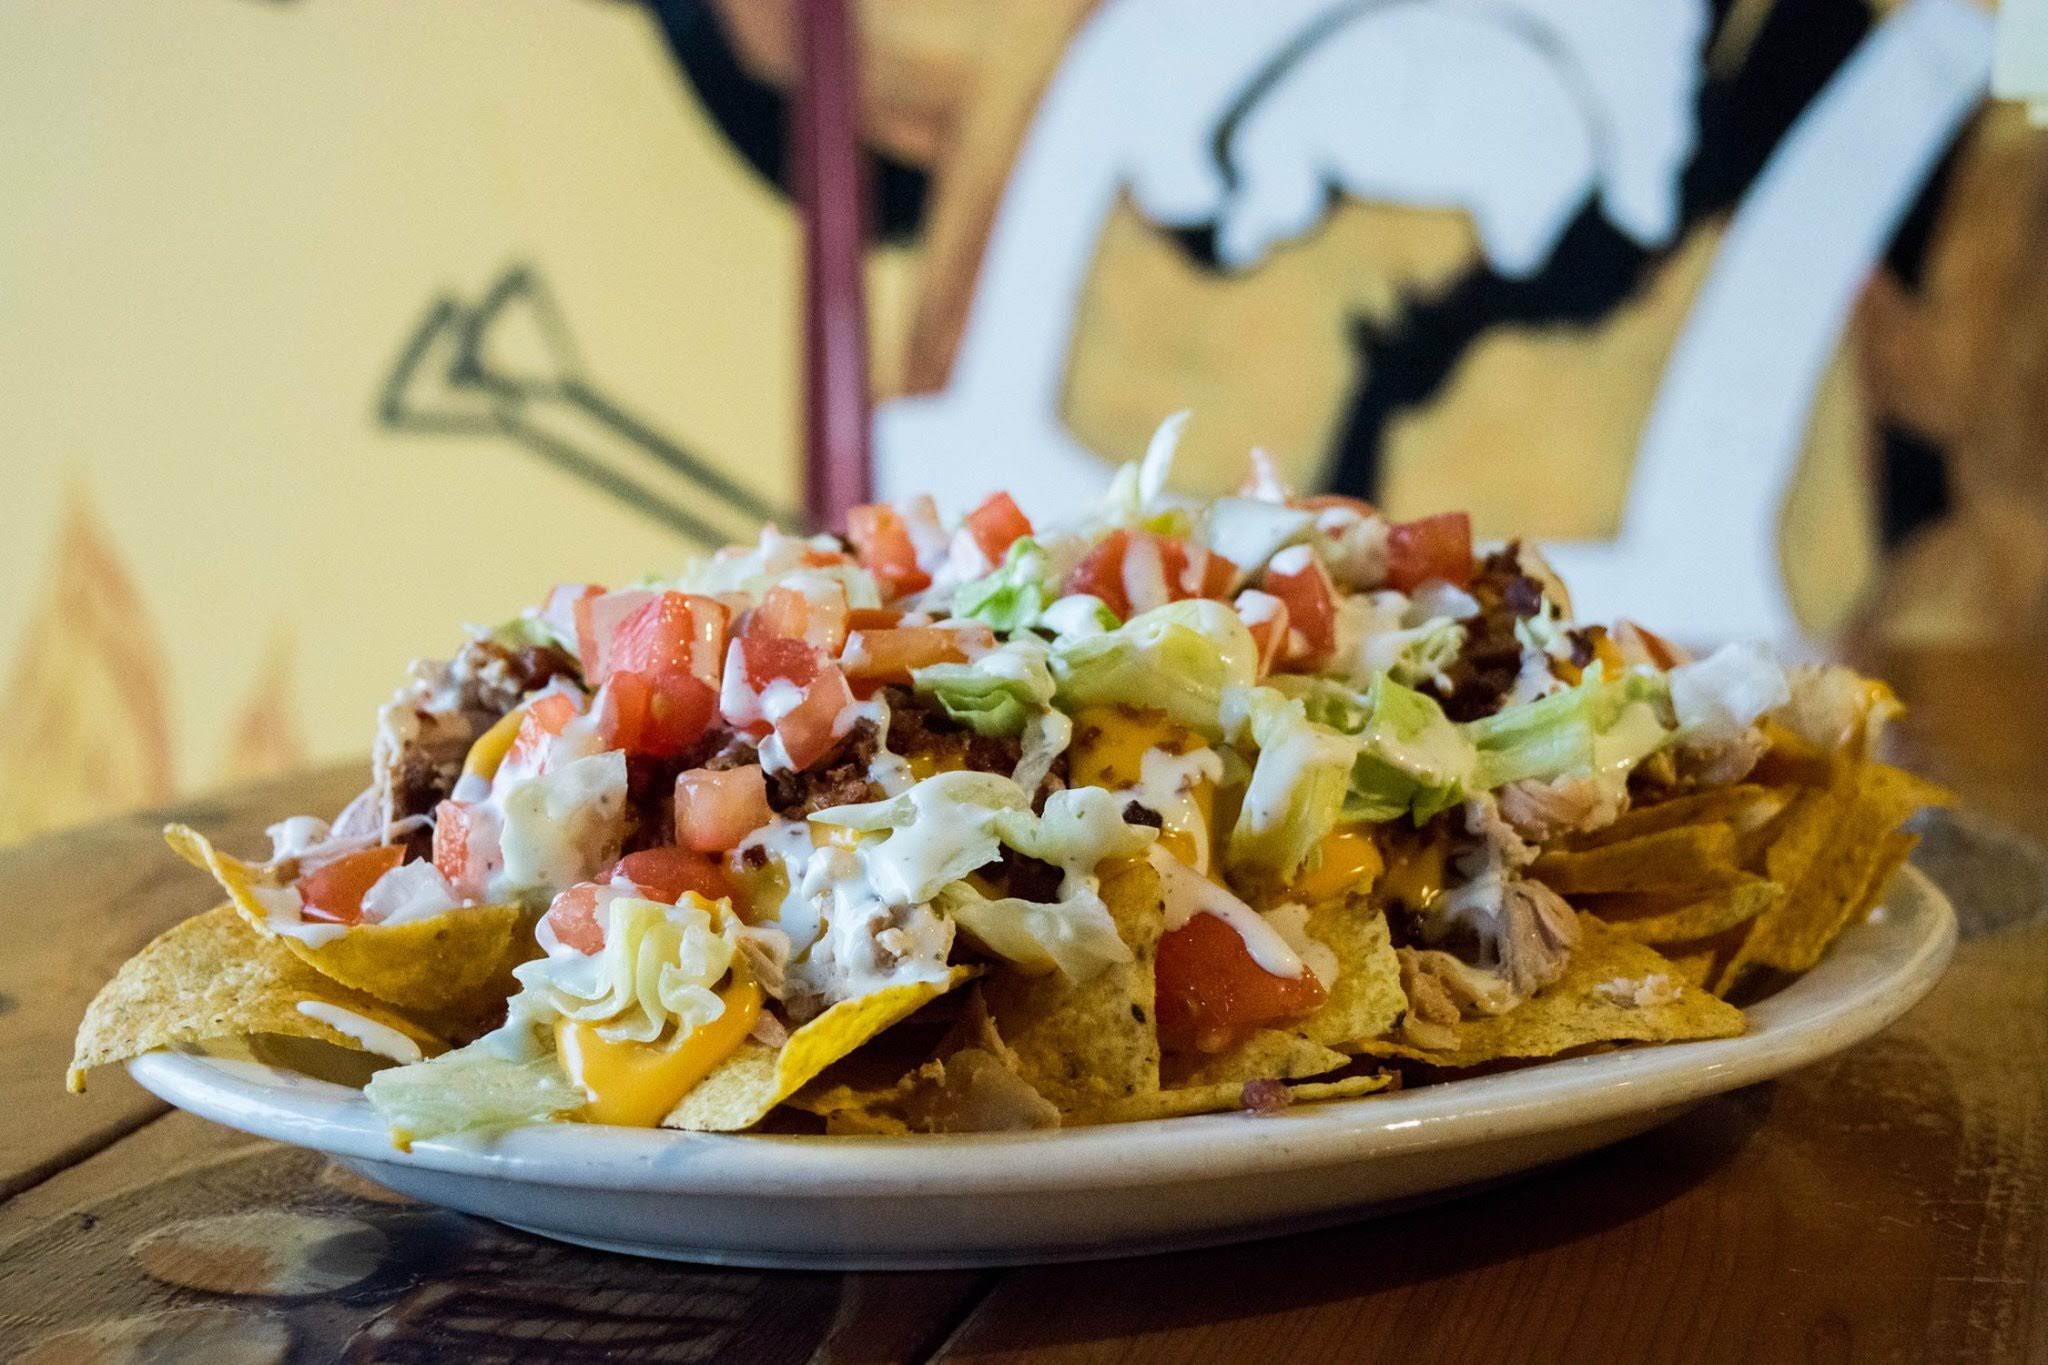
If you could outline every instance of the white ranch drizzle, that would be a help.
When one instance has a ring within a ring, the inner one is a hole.
[[[415,1041],[398,1030],[336,1005],[316,1000],[301,1000],[296,1007],[298,1012],[360,1043],[368,1051],[403,1064],[421,1061],[424,1054]]]
[[[1160,876],[1165,931],[1170,932],[1186,925],[1196,913],[1209,913],[1227,922],[1240,936],[1253,960],[1270,975],[1298,979],[1306,968],[1300,956],[1287,943],[1281,933],[1231,891],[1201,875],[1155,844],[1146,855]]]

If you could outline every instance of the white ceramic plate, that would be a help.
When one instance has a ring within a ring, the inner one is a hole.
[[[1652,1128],[1712,1095],[1777,1076],[1853,1045],[1887,1026],[1928,991],[1947,963],[1957,935],[1953,910],[1935,887],[1909,867],[1870,920],[1844,934],[1816,969],[1751,1010],[1745,1037],[1619,1051],[1384,1096],[1303,1106],[1269,1117],[1229,1113],[1056,1132],[900,1139],[691,1134],[578,1125],[540,1125],[488,1139],[423,1142],[401,1155],[358,1092],[258,1064],[188,1053],[152,1053],[129,1064],[138,1082],[168,1102],[233,1128],[330,1153],[377,1182],[414,1197],[580,1244],[665,1258],[734,1265],[898,1269],[1096,1258],[1240,1240],[1362,1217],[1553,1162]]]

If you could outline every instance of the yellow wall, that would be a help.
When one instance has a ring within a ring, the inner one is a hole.
[[[614,400],[780,501],[793,497],[794,231],[787,208],[681,102],[689,99],[650,20],[637,6],[510,0],[461,5],[355,1],[291,5],[46,1],[0,8],[0,411],[5,421],[7,528],[0,541],[0,652],[27,642],[38,615],[76,622],[88,608],[51,609],[68,509],[126,569],[140,616],[127,631],[153,633],[161,654],[173,782],[194,790],[229,775],[239,728],[281,667],[290,677],[285,716],[316,759],[363,753],[372,713],[411,656],[445,651],[459,622],[504,616],[563,578],[625,579],[678,560],[683,542],[501,438],[395,433],[376,424],[373,405],[400,346],[437,290],[477,295],[511,262],[534,262],[561,304],[589,375]],[[18,738],[0,750],[1,836],[26,832],[22,788],[47,784],[38,749]],[[98,655],[74,640],[58,676],[93,667]],[[47,795],[50,821],[78,812]]]

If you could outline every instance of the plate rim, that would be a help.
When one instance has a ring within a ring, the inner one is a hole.
[[[126,1064],[135,1081],[167,1103],[230,1128],[347,1158],[457,1175],[561,1188],[763,1199],[969,1197],[1213,1182],[1284,1169],[1303,1170],[1594,1125],[1628,1114],[1681,1106],[1767,1079],[1849,1048],[1887,1027],[1927,994],[1946,968],[1958,937],[1954,907],[1924,873],[1907,865],[1870,919],[1847,930],[1814,969],[1747,1011],[1751,1030],[1738,1037],[1624,1049],[1400,1092],[1306,1105],[1271,1116],[1225,1113],[1038,1132],[890,1137],[690,1133],[563,1124],[534,1125],[493,1136],[425,1140],[400,1153],[358,1090],[252,1062],[170,1050],[148,1053]]]

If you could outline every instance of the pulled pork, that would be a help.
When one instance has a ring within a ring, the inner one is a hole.
[[[1404,1032],[1418,1047],[1450,1046],[1449,1026],[1459,1019],[1502,1013],[1561,977],[1581,934],[1572,908],[1551,889],[1520,875],[1537,853],[1504,818],[1491,796],[1468,800],[1460,815],[1464,835],[1449,862],[1459,880],[1414,916],[1414,942],[1400,949],[1404,984],[1411,1003]]]
[[[1615,822],[1626,806],[1626,797],[1610,785],[1587,775],[1543,781],[1528,779],[1506,785],[1495,792],[1499,814],[1521,840],[1537,845],[1573,833],[1593,832]]]
[[[382,826],[388,828],[410,816],[425,816],[451,792],[472,743],[519,702],[557,677],[578,678],[577,663],[560,650],[538,646],[512,650],[484,639],[467,642],[451,661],[415,661],[406,682],[379,712],[372,756],[372,787]]]

